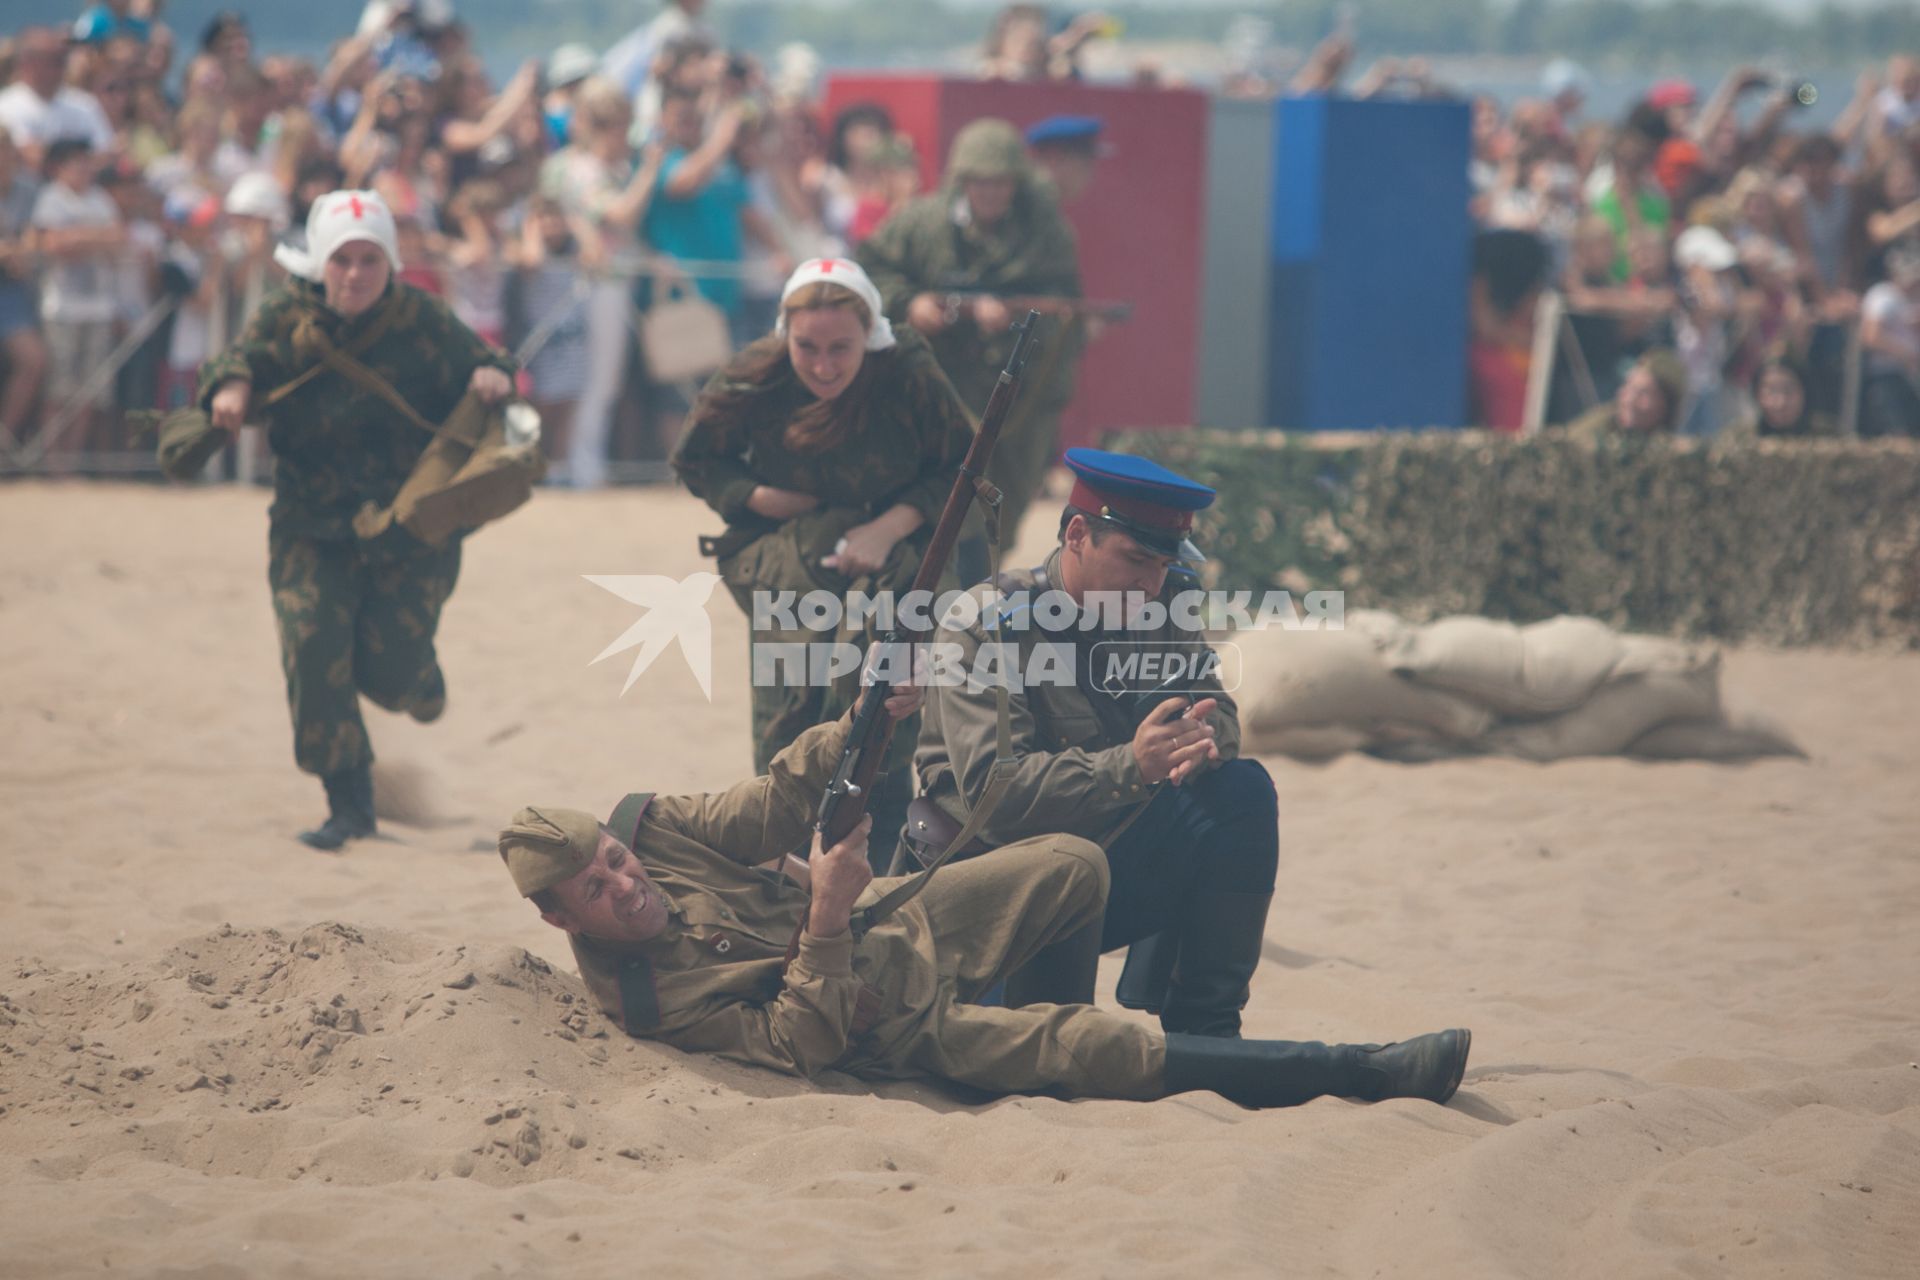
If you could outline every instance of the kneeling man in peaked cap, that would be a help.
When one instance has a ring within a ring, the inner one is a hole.
[[[1066,831],[1102,846],[1113,885],[1094,952],[1131,948],[1116,996],[1122,1005],[1158,1013],[1166,1032],[1236,1037],[1261,951],[1278,861],[1278,801],[1271,778],[1259,762],[1239,757],[1238,708],[1219,677],[1218,659],[1179,593],[1198,589],[1193,569],[1205,560],[1190,537],[1196,513],[1213,504],[1215,492],[1148,459],[1078,447],[1065,455],[1075,483],[1060,523],[1058,546],[1039,567],[1006,571],[973,589],[978,608],[942,624],[937,642],[957,647],[960,669],[973,671],[995,652],[1024,677],[1003,691],[984,681],[948,681],[932,690],[914,761],[924,798],[909,819],[938,831],[942,812],[955,826],[984,805],[983,845],[1006,845],[1042,832]],[[1092,966],[1055,966],[1035,989],[1091,1001]],[[1008,703],[1007,732],[1002,735],[1001,701]]]

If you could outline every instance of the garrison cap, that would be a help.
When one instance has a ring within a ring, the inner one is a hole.
[[[499,836],[498,848],[517,889],[524,897],[551,888],[575,876],[593,861],[599,846],[601,827],[599,820],[589,813],[569,809],[528,807],[521,809]]]
[[[1094,148],[1103,129],[1103,124],[1099,117],[1084,115],[1054,115],[1046,118],[1030,126],[1025,133],[1026,142],[1032,147],[1059,146],[1090,149]]]
[[[1122,530],[1150,551],[1197,564],[1206,559],[1189,538],[1195,512],[1212,505],[1217,491],[1174,473],[1151,459],[1081,447],[1066,450],[1065,461],[1075,478],[1069,504]]]
[[[947,171],[948,180],[1011,178],[1020,179],[1030,172],[1021,134],[1011,123],[998,118],[983,118],[972,121],[957,133],[950,150]]]

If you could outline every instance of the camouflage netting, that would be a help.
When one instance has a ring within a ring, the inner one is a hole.
[[[1625,630],[1777,643],[1920,647],[1920,448],[1908,442],[1775,442],[1710,450],[1690,441],[1625,439],[1586,443],[1554,434],[1520,441],[1472,431],[1317,436],[1205,429],[1186,433],[1127,433],[1112,447],[1148,456],[1221,490],[1198,533],[1213,559],[1208,578],[1230,587],[1345,588],[1347,608],[1383,608],[1417,621],[1459,612],[1527,623],[1565,613],[1593,616]]]

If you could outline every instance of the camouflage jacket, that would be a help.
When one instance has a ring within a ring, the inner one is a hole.
[[[1031,621],[1041,573],[1057,589],[1060,553],[1057,548],[1042,570],[1016,570],[1001,574],[1001,603],[978,610],[972,626],[941,626],[934,643],[957,646],[955,673],[989,669],[979,662],[981,647],[998,641],[1017,648],[1019,677],[1002,664],[1012,683],[1009,701],[1014,775],[980,837],[994,847],[1042,833],[1065,832],[1105,844],[1156,786],[1143,781],[1132,751],[1132,736],[1149,710],[1164,698],[1134,696],[1153,684],[1125,676],[1109,681],[1098,670],[1111,656],[1160,645],[1189,650],[1205,640],[1177,630],[1171,620],[1155,631],[1051,631]],[[992,683],[944,678],[930,687],[914,762],[921,788],[959,821],[983,793],[996,758],[998,704]],[[1180,686],[1219,700],[1211,719],[1222,760],[1237,756],[1240,739],[1237,705],[1213,675]],[[1035,681],[1036,651],[1051,645],[1063,652],[1052,672],[1067,671],[1073,677]],[[1189,584],[1170,577],[1162,602]],[[991,584],[980,584],[969,594],[986,601]]]
[[[751,513],[746,504],[756,486],[765,485],[812,494],[826,507],[857,508],[874,517],[899,502],[914,507],[925,516],[924,532],[937,522],[958,468],[972,443],[973,425],[966,409],[921,336],[902,331],[897,347],[865,356],[877,366],[867,392],[864,423],[840,445],[818,452],[796,452],[782,438],[793,416],[814,398],[790,369],[752,397],[741,411],[722,411],[715,398],[738,375],[722,369],[696,403],[671,462],[683,483],[737,529],[767,531],[779,523]]]
[[[284,534],[325,539],[352,538],[351,519],[365,502],[388,506],[432,438],[379,396],[331,370],[320,372],[275,405],[264,406],[267,395],[319,362],[322,342],[347,347],[389,307],[394,310],[378,340],[357,358],[388,381],[427,422],[442,423],[461,398],[475,369],[485,364],[513,373],[514,363],[462,324],[442,300],[395,280],[380,305],[349,321],[322,304],[320,286],[297,279],[268,296],[233,346],[201,366],[198,401],[206,409],[219,385],[234,377],[252,381],[254,415],[266,428],[276,460],[272,528]]]
[[[1022,178],[1011,211],[990,231],[955,216],[961,205],[957,182],[917,199],[897,212],[857,249],[855,256],[879,289],[888,316],[902,329],[909,303],[920,292],[983,291],[1002,296],[1025,294],[1080,297],[1082,288],[1074,234],[1051,195],[1036,179]],[[964,316],[931,337],[932,349],[967,404],[977,413],[983,408],[1015,339],[1009,332],[988,336]],[[1048,337],[1058,346],[1043,385],[1027,384],[1021,398],[1027,413],[1059,410],[1072,396],[1081,325],[1064,326],[1064,333],[1050,323]]]

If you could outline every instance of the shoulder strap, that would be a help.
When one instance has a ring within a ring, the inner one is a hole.
[[[617,804],[609,818],[608,825],[631,849],[637,837],[638,826],[656,793],[630,793]]]
[[[343,350],[354,355],[367,350],[383,336],[392,323],[398,310],[397,297],[384,306],[367,328],[353,338]],[[268,393],[260,407],[267,407],[279,402],[331,365],[324,359]]]
[[[621,1003],[623,1029],[634,1035],[643,1034],[657,1027],[662,1019],[652,963],[642,955],[624,955],[616,963],[616,977]]]

